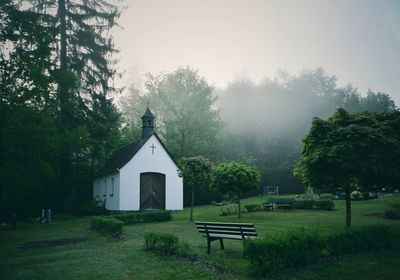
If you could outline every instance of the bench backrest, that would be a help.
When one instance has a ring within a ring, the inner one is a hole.
[[[255,229],[254,224],[248,223],[229,223],[209,222],[205,222],[197,221],[195,223],[197,228],[199,232],[208,235],[212,234],[231,235],[235,235],[242,236],[242,238],[252,236],[257,236],[257,233]]]

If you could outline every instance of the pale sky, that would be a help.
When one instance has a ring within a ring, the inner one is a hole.
[[[337,76],[339,85],[353,84],[363,93],[369,88],[375,91],[382,91],[391,95],[398,105],[400,104],[400,1],[393,0],[218,0],[124,0],[128,7],[123,14],[119,22],[123,29],[114,29],[113,34],[116,46],[120,49],[120,67],[127,71],[121,83],[127,86],[133,82],[138,84],[146,72],[156,74],[162,71],[172,71],[181,66],[189,65],[196,69],[214,86],[223,87],[234,79],[247,77],[257,82],[266,77],[272,78],[279,69],[295,74],[304,69],[323,67],[328,74]]]

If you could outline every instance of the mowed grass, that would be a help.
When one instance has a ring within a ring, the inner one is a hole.
[[[194,224],[188,221],[189,209],[173,214],[173,221],[125,226],[123,240],[116,241],[93,232],[89,228],[90,218],[76,218],[63,221],[57,221],[49,225],[19,223],[17,230],[0,232],[0,279],[244,279],[248,278],[247,271],[248,261],[244,259],[242,242],[229,240],[225,240],[225,251],[219,251],[219,242],[213,242],[210,256],[206,254],[207,241],[197,231]],[[221,207],[208,205],[196,207],[194,211],[194,220],[230,222],[253,222],[260,236],[276,234],[298,227],[316,227],[325,232],[333,232],[344,228],[345,220],[345,212],[344,201],[336,201],[336,211],[321,211],[303,210],[244,213],[240,221],[236,216],[219,216]],[[398,248],[389,251],[373,252],[344,257],[340,260],[311,269],[306,269],[287,278],[306,279],[366,279],[395,279],[400,273],[400,261]],[[143,250],[145,233],[150,231],[171,233],[188,243],[200,259],[220,269],[219,274],[206,267],[185,259],[163,257]],[[400,196],[396,195],[373,200],[352,202],[353,210],[353,226],[357,227],[371,224],[382,223],[389,224],[398,234],[397,242],[400,243],[400,221],[384,219],[381,214],[389,204],[400,203]],[[82,237],[89,239],[86,242],[49,248],[20,249],[25,242],[54,239]],[[264,202],[266,197],[254,197],[243,200],[242,205]]]

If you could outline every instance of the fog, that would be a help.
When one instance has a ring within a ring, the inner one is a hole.
[[[218,88],[224,88],[236,78],[245,76],[256,83],[260,82],[266,77],[273,77],[280,68],[297,75],[304,69],[324,68],[326,72],[337,77],[339,87],[351,83],[363,93],[369,89],[390,94],[396,102],[400,101],[400,82],[398,78],[400,73],[400,2],[385,0],[380,1],[360,0],[348,1],[344,0],[332,1],[304,0],[300,1],[288,0],[277,1],[261,0],[240,1],[230,0],[204,0],[200,1],[190,0],[129,0],[124,2],[128,7],[119,21],[122,28],[116,28],[113,33],[116,44],[120,50],[120,67],[128,72],[120,83],[127,86],[133,82],[141,85],[145,72],[158,73],[162,71],[172,71],[181,66],[190,65],[195,68],[212,84]]]

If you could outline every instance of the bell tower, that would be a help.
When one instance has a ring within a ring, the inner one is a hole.
[[[145,138],[153,134],[154,132],[154,116],[148,107],[147,107],[146,111],[142,117],[141,116],[142,122],[142,138]]]

